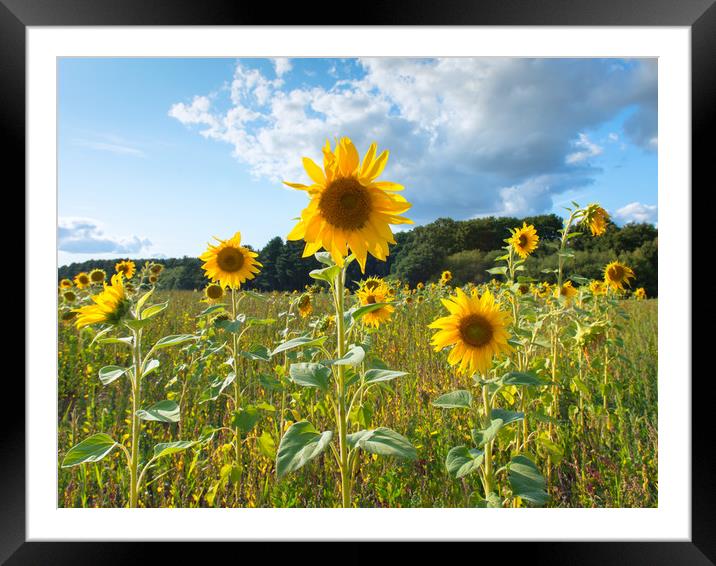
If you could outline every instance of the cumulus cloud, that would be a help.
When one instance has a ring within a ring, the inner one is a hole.
[[[104,234],[101,224],[96,220],[89,218],[65,217],[58,220],[58,250],[70,253],[89,253],[98,254],[103,253],[136,254],[152,245],[148,239],[134,236],[120,238]]]
[[[509,209],[539,211],[550,209],[553,198],[560,193],[592,182],[599,171],[588,162],[603,150],[585,134],[628,109],[633,110],[622,134],[630,141],[648,149],[656,138],[656,61],[635,60],[616,65],[611,60],[557,59],[464,58],[428,59],[378,58],[358,60],[359,73],[340,74],[336,65],[331,86],[311,85],[287,89],[278,70],[285,63],[274,63],[277,77],[271,78],[239,61],[231,81],[229,110],[201,95],[188,102],[178,102],[171,107],[168,114],[190,127],[197,127],[202,136],[230,144],[235,157],[248,165],[253,175],[278,182],[282,180],[305,181],[300,158],[305,155],[320,161],[324,140],[349,135],[362,153],[373,140],[392,152],[384,177],[398,179],[410,189],[415,221],[441,214],[464,217]]]
[[[615,218],[623,223],[635,222],[640,223],[649,223],[656,224],[657,220],[657,205],[649,205],[636,202],[632,202],[617,210],[614,215]]]
[[[280,77],[286,73],[291,71],[293,67],[290,59],[286,58],[274,58],[273,62],[275,70],[277,76]]]

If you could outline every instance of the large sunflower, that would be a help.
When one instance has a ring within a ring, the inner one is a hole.
[[[136,269],[135,263],[130,260],[124,260],[119,262],[115,266],[115,271],[121,274],[128,280],[134,276]]]
[[[609,215],[606,210],[597,204],[594,203],[587,206],[584,211],[584,215],[582,219],[582,223],[587,225],[593,236],[601,236],[606,232],[607,222],[609,219]]]
[[[84,306],[74,310],[78,315],[76,322],[76,327],[79,328],[93,324],[106,322],[112,324],[117,324],[128,315],[130,304],[126,296],[123,284],[123,277],[121,273],[117,273],[111,277],[111,285],[104,284],[104,290],[97,295],[90,297],[95,304]]]
[[[391,301],[392,295],[391,290],[385,282],[377,278],[371,277],[361,285],[356,294],[360,302],[361,306],[387,302]],[[384,305],[363,315],[362,320],[365,324],[376,328],[389,320],[395,309],[392,305]]]
[[[284,182],[287,186],[307,192],[310,199],[308,206],[302,211],[300,221],[287,236],[288,240],[306,240],[303,257],[308,257],[323,248],[328,251],[335,262],[341,267],[350,250],[355,256],[364,272],[368,252],[383,262],[389,254],[388,244],[395,244],[390,224],[412,224],[411,220],[399,215],[412,206],[395,191],[403,190],[403,186],[395,183],[376,180],[385,168],[390,153],[386,150],[377,155],[377,145],[372,143],[361,164],[359,153],[351,140],[345,136],[338,142],[334,154],[328,141],[324,148],[324,165],[322,170],[312,159],[303,157],[303,165],[314,184],[308,185]]]
[[[522,228],[516,228],[510,231],[512,234],[508,241],[514,250],[521,258],[525,259],[537,248],[539,237],[533,225],[528,225],[524,222]]]
[[[461,289],[457,287],[455,296],[440,300],[451,314],[436,320],[428,326],[440,330],[432,338],[432,344],[437,351],[449,346],[454,346],[448,357],[448,363],[454,366],[459,365],[460,373],[471,373],[478,372],[483,375],[489,370],[493,357],[513,350],[507,341],[509,337],[507,330],[510,320],[509,314],[501,309],[488,289],[479,298],[466,295]]]
[[[230,239],[224,240],[214,237],[219,243],[218,245],[208,244],[208,249],[199,258],[205,262],[201,267],[206,271],[206,275],[214,282],[219,282],[222,286],[236,289],[247,280],[253,279],[262,265],[255,259],[258,254],[241,245],[241,233],[237,231]]]
[[[624,264],[617,261],[613,261],[604,268],[604,281],[615,291],[623,291],[625,285],[630,285],[629,280],[635,277],[634,271]]]

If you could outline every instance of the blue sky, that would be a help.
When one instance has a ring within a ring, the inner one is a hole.
[[[308,181],[300,165],[303,155],[319,160],[324,141],[348,134],[362,154],[373,140],[392,153],[382,179],[402,183],[413,207],[406,215],[421,225],[444,215],[459,219],[491,215],[563,214],[570,201],[601,203],[620,224],[631,221],[657,222],[657,69],[655,60],[462,58],[446,59],[108,59],[68,58],[59,61],[59,265],[93,258],[198,256],[212,236],[228,237],[240,229],[245,243],[260,247],[275,235],[286,236],[307,200],[304,193],[282,187],[281,180]]]

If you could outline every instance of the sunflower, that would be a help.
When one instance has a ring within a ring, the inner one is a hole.
[[[306,208],[302,211],[300,221],[287,236],[288,240],[304,240],[306,244],[302,257],[308,257],[323,248],[329,252],[335,263],[342,267],[349,248],[355,256],[364,272],[368,252],[379,260],[385,261],[389,253],[388,244],[395,244],[390,224],[411,224],[412,221],[400,215],[410,208],[410,203],[395,192],[403,190],[403,186],[390,182],[376,180],[385,168],[390,153],[386,150],[377,155],[377,143],[372,143],[361,164],[358,152],[350,138],[344,137],[338,142],[334,153],[328,140],[323,150],[323,170],[309,158],[303,157],[303,165],[314,184],[308,185],[284,182],[289,187],[306,191],[311,200]]]
[[[310,294],[305,293],[301,296],[298,302],[298,310],[301,317],[304,318],[308,317],[312,313],[313,309]]]
[[[424,288],[424,284],[422,282],[418,282],[416,286],[416,289],[419,290],[423,290]]]
[[[79,289],[83,289],[90,285],[90,280],[89,275],[85,272],[81,272],[74,277],[74,283]]]
[[[606,210],[594,202],[585,208],[582,223],[588,226],[593,236],[601,236],[606,232],[607,222],[610,218]]]
[[[632,269],[625,265],[617,261],[613,261],[604,268],[604,282],[615,291],[624,291],[624,285],[629,285],[629,279],[633,279],[635,275]]]
[[[76,301],[77,300],[77,296],[74,292],[70,290],[67,290],[63,292],[63,298],[65,302],[72,303]]]
[[[73,287],[73,283],[70,279],[66,278],[65,278],[60,281],[59,286],[60,289],[68,289]]]
[[[507,329],[510,322],[510,315],[501,309],[488,289],[480,298],[468,296],[458,287],[455,296],[440,300],[450,313],[449,316],[439,318],[430,324],[428,328],[434,328],[440,330],[433,336],[432,344],[437,352],[448,346],[454,346],[448,357],[448,363],[453,366],[459,365],[459,373],[475,373],[486,374],[490,367],[493,357],[502,353],[509,353],[512,349],[508,342],[509,335]]]
[[[85,306],[73,310],[79,315],[75,324],[78,329],[85,326],[93,324],[106,322],[115,325],[128,315],[130,304],[126,297],[122,273],[117,273],[111,277],[111,285],[104,284],[104,290],[97,295],[91,296],[92,300],[95,304]]]
[[[104,270],[97,268],[90,271],[89,276],[91,283],[94,284],[103,283],[106,278],[106,274]]]
[[[555,288],[554,294],[555,298],[561,298],[565,299],[568,304],[578,295],[578,291],[573,285],[571,281],[567,281],[562,285],[561,289]]]
[[[158,280],[158,279],[157,275],[153,274],[151,274],[148,278],[149,283],[152,284],[156,284]]]
[[[152,274],[158,275],[163,271],[164,267],[162,264],[157,263],[153,263],[152,265],[151,263],[150,270]]]
[[[638,300],[643,300],[647,298],[647,296],[644,287],[639,287],[641,288],[637,288],[634,292],[634,297]]]
[[[204,292],[205,297],[208,302],[213,302],[221,300],[224,296],[224,290],[223,286],[216,283],[210,283],[205,287]]]
[[[533,225],[528,225],[524,222],[522,228],[516,228],[511,230],[511,236],[508,241],[514,251],[523,259],[525,259],[537,248],[539,237]]]
[[[135,263],[130,260],[125,260],[118,262],[115,266],[115,271],[122,274],[125,279],[129,280],[134,276],[136,269]]]
[[[607,286],[605,282],[600,280],[592,280],[589,285],[589,289],[594,296],[599,296],[606,295],[607,291]]]
[[[541,282],[536,289],[536,296],[541,298],[545,298],[549,297],[552,293],[552,289],[551,285],[547,282]]]
[[[452,273],[448,270],[446,270],[442,272],[440,280],[440,285],[444,285],[450,282],[453,278]]]
[[[361,306],[389,302],[392,296],[391,290],[386,283],[377,278],[370,278],[363,283],[356,293]],[[362,320],[365,324],[376,328],[389,320],[395,309],[392,305],[384,305],[363,315]]]
[[[219,243],[218,245],[208,244],[207,251],[200,256],[201,260],[205,262],[201,267],[206,271],[206,275],[214,282],[218,282],[223,286],[238,289],[242,283],[255,277],[262,265],[255,259],[258,254],[241,245],[241,233],[237,231],[230,239],[224,240],[214,237]]]

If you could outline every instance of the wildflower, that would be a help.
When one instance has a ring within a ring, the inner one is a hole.
[[[635,275],[632,269],[625,265],[617,261],[613,261],[604,268],[604,282],[615,291],[624,291],[624,285],[629,285],[629,279],[633,279]]]
[[[200,256],[201,260],[205,262],[201,267],[206,271],[206,275],[214,282],[220,283],[220,285],[236,289],[247,280],[253,279],[259,271],[258,267],[263,266],[255,259],[258,254],[241,245],[241,235],[238,231],[228,241],[215,238],[219,243],[218,245],[208,244],[207,251]]]
[[[104,290],[97,295],[91,297],[94,304],[81,307],[74,310],[78,315],[75,327],[79,328],[93,324],[106,322],[112,324],[117,324],[129,314],[129,302],[126,297],[122,274],[118,273],[112,276],[110,285],[104,284]]]
[[[521,258],[525,259],[537,248],[539,237],[533,225],[528,225],[524,221],[522,227],[511,230],[512,235],[508,241],[512,248]]]

